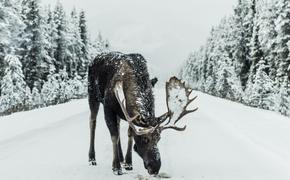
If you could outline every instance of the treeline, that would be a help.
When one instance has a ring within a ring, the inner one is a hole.
[[[195,89],[220,97],[243,103],[247,105],[260,108],[279,112],[284,115],[290,115],[290,90],[289,86],[290,74],[290,0],[272,0],[268,1],[262,0],[238,0],[238,4],[234,7],[234,12],[231,16],[223,18],[218,26],[212,28],[211,32],[206,44],[197,51],[193,52],[185,63],[180,73],[181,77],[186,80],[189,85]]]
[[[7,114],[18,111],[27,110],[65,102],[73,98],[80,98],[86,96],[86,90],[87,82],[86,78],[88,65],[95,55],[103,51],[108,50],[109,44],[107,40],[104,40],[100,34],[96,40],[92,41],[88,31],[85,12],[74,9],[69,13],[65,12],[62,4],[58,2],[54,8],[46,7],[41,7],[39,0],[0,0],[0,115]]]

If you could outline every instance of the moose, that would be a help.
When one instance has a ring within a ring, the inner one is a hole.
[[[188,110],[186,108],[195,98],[190,99],[191,89],[185,87],[185,84],[175,77],[171,78],[166,84],[167,104],[168,111],[159,117],[155,117],[153,87],[157,81],[157,78],[150,80],[146,62],[143,56],[139,54],[125,54],[118,52],[109,52],[98,55],[90,65],[88,75],[88,98],[90,110],[90,133],[89,164],[96,165],[94,142],[95,138],[96,119],[100,104],[103,103],[104,111],[105,121],[110,133],[113,146],[113,158],[112,169],[114,174],[118,175],[122,175],[122,169],[121,162],[126,170],[132,170],[132,147],[137,154],[143,159],[144,165],[150,175],[158,175],[161,165],[161,159],[157,144],[160,139],[162,131],[168,129],[173,129],[179,131],[184,131],[187,126],[179,127],[175,124],[185,115],[198,109]],[[170,90],[175,88],[179,91],[183,91],[186,97],[183,102],[180,101],[181,110],[175,119],[174,123],[171,122],[175,113],[170,106],[169,99],[173,96]],[[128,134],[128,145],[126,155],[124,159],[121,147],[120,136],[120,119],[127,121],[129,125]],[[133,138],[135,143],[133,147]]]

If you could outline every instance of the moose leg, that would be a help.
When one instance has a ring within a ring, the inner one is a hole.
[[[93,166],[97,165],[95,157],[95,149],[94,147],[95,137],[96,119],[99,108],[100,102],[90,100],[89,105],[90,103],[90,112],[91,110],[90,119],[90,139],[89,156],[89,161],[90,165],[94,165]]]
[[[124,159],[121,145],[121,140],[119,137],[118,148],[118,153],[120,162],[123,163],[124,161]]]
[[[116,114],[110,109],[105,107],[104,109],[105,113],[105,117],[106,123],[110,132],[112,142],[113,146],[113,158],[112,169],[114,174],[118,175],[122,175],[122,171],[120,162],[119,151],[118,153],[119,147],[119,138],[120,140],[119,133],[119,121]]]
[[[124,160],[121,144],[121,138],[119,138],[118,145],[118,154],[120,162],[123,163],[124,161]],[[120,119],[121,118],[117,117],[118,125],[118,131],[120,132]],[[119,134],[120,137],[120,133]]]
[[[133,139],[132,130],[129,126],[128,131],[128,144],[127,151],[125,159],[125,169],[128,170],[133,170],[132,163],[132,151]]]

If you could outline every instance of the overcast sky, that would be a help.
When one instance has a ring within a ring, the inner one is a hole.
[[[190,52],[198,48],[205,43],[207,37],[212,26],[218,24],[221,18],[233,12],[233,7],[237,0],[59,0],[67,10],[71,10],[74,6],[78,9],[83,9],[87,12],[88,23],[91,35],[95,38],[99,31],[108,38],[114,50],[125,52],[137,52],[143,54],[148,61],[153,73],[158,76],[168,77],[170,73],[178,71],[176,70],[188,56]],[[56,0],[41,0],[46,4],[55,4]]]

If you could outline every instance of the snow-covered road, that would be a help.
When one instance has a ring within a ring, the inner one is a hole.
[[[251,108],[235,103],[196,92],[199,96],[194,105],[199,107],[198,111],[181,120],[189,125],[185,132],[167,131],[163,133],[159,146],[162,158],[162,165],[161,172],[168,174],[173,179],[179,179],[238,180],[290,180],[290,119],[271,112]],[[114,176],[111,171],[112,153],[111,140],[103,118],[102,107],[98,116],[96,135],[96,156],[98,165],[94,167],[88,166],[87,157],[89,141],[88,115],[89,116],[87,100],[76,100],[69,103],[27,112],[18,113],[4,117],[0,117],[0,180],[44,180],[48,179],[57,180],[65,180],[116,179],[120,180],[135,179],[156,179],[149,176],[145,170],[141,159],[133,152],[133,162],[134,170],[121,176]],[[155,93],[157,115],[166,111],[164,90],[157,89]],[[122,141],[124,149],[127,141],[126,137],[127,127],[126,122],[122,122]]]

